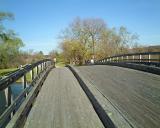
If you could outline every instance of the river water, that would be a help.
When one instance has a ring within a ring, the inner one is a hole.
[[[13,100],[23,91],[23,87],[21,83],[13,83],[11,86],[10,84],[12,93]],[[5,108],[6,102],[5,92],[4,91],[0,91],[0,115],[4,112]]]

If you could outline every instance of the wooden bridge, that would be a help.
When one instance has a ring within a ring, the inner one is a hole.
[[[0,128],[22,128],[20,127],[29,128],[45,128],[43,127],[52,128],[104,128],[102,127],[111,128],[156,128],[160,127],[160,53],[155,53],[127,54],[103,59],[95,62],[96,63],[77,67],[69,65],[67,67],[59,68],[55,68],[53,62],[47,59],[38,62],[31,65],[27,65],[5,77],[0,80],[0,91],[4,92],[6,99],[6,108],[0,117]],[[14,101],[12,98],[12,93],[10,88],[12,83],[19,79],[22,79],[24,89]],[[26,77],[27,73],[30,73],[32,77],[32,83],[28,82]]]

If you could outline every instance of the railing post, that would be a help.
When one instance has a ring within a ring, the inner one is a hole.
[[[43,71],[45,69],[44,65],[44,61],[42,64],[43,66]]]
[[[48,60],[46,63],[46,67],[48,67]]]
[[[132,59],[134,63],[135,56],[133,54]]]
[[[12,99],[12,94],[11,87],[9,85],[8,88],[5,89],[5,91],[6,103],[5,107],[8,108],[11,104],[13,102]],[[11,115],[12,117],[14,113],[14,110],[12,114],[11,112],[8,118],[11,119]]]
[[[34,70],[33,68],[30,72],[31,76],[31,80],[35,79],[34,78]]]
[[[24,74],[23,78],[22,76],[22,81],[23,89],[25,89],[27,85],[26,74]],[[25,98],[26,96],[28,94],[25,94]],[[15,113],[14,111],[13,114]]]
[[[127,61],[128,63],[128,56],[126,56]]]
[[[123,62],[123,55],[121,58]]]
[[[44,65],[46,69],[46,62],[44,62]]]
[[[43,70],[42,63],[40,64],[41,66],[41,73]]]
[[[44,70],[44,62],[42,62],[42,66],[43,68],[42,69]]]
[[[37,76],[39,73],[39,65],[35,68],[37,68]]]
[[[24,74],[24,76],[22,78],[22,84],[24,89],[25,89],[27,84],[26,79],[26,74]]]
[[[12,99],[11,91],[11,87],[9,85],[8,88],[5,89],[5,93],[6,101],[6,106],[5,104],[6,108],[11,105]]]
[[[32,81],[34,78],[34,67],[32,70]]]
[[[148,56],[148,62],[150,62],[151,57],[150,53]]]
[[[35,67],[35,76],[37,76],[37,67]]]
[[[142,56],[140,53],[139,58],[141,60],[139,60],[141,63]]]

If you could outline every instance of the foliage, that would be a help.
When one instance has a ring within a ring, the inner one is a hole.
[[[14,67],[17,66],[17,61],[16,61],[20,53],[20,48],[24,46],[24,45],[21,39],[18,37],[17,36],[13,30],[5,30],[5,29],[2,24],[2,21],[5,19],[13,18],[13,15],[9,13],[6,13],[0,12],[0,27],[1,25],[0,30],[0,68]]]
[[[62,46],[60,47],[62,48],[64,52],[63,53],[64,59],[65,57],[65,62],[68,63],[81,64],[83,63],[83,59],[86,52],[85,49],[84,45],[79,42],[75,41],[77,40],[74,40],[70,41],[64,41]]]
[[[80,64],[80,65],[86,61],[90,60],[91,58],[96,59],[98,59],[106,57],[117,54],[120,54],[128,52],[128,49],[133,47],[136,42],[138,38],[139,37],[135,34],[130,33],[126,28],[122,26],[118,29],[113,28],[113,29],[108,28],[103,20],[98,18],[90,18],[84,19],[76,18],[63,32],[60,36],[61,42],[60,47],[62,51],[62,53],[66,63],[69,63]]]

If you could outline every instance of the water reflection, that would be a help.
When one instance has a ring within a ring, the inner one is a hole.
[[[12,100],[16,100],[14,99],[23,91],[23,87],[22,83],[13,83],[11,86],[10,84],[11,88],[12,96]],[[3,113],[6,108],[6,106],[7,102],[6,97],[4,89],[3,91],[0,91],[0,115]]]

